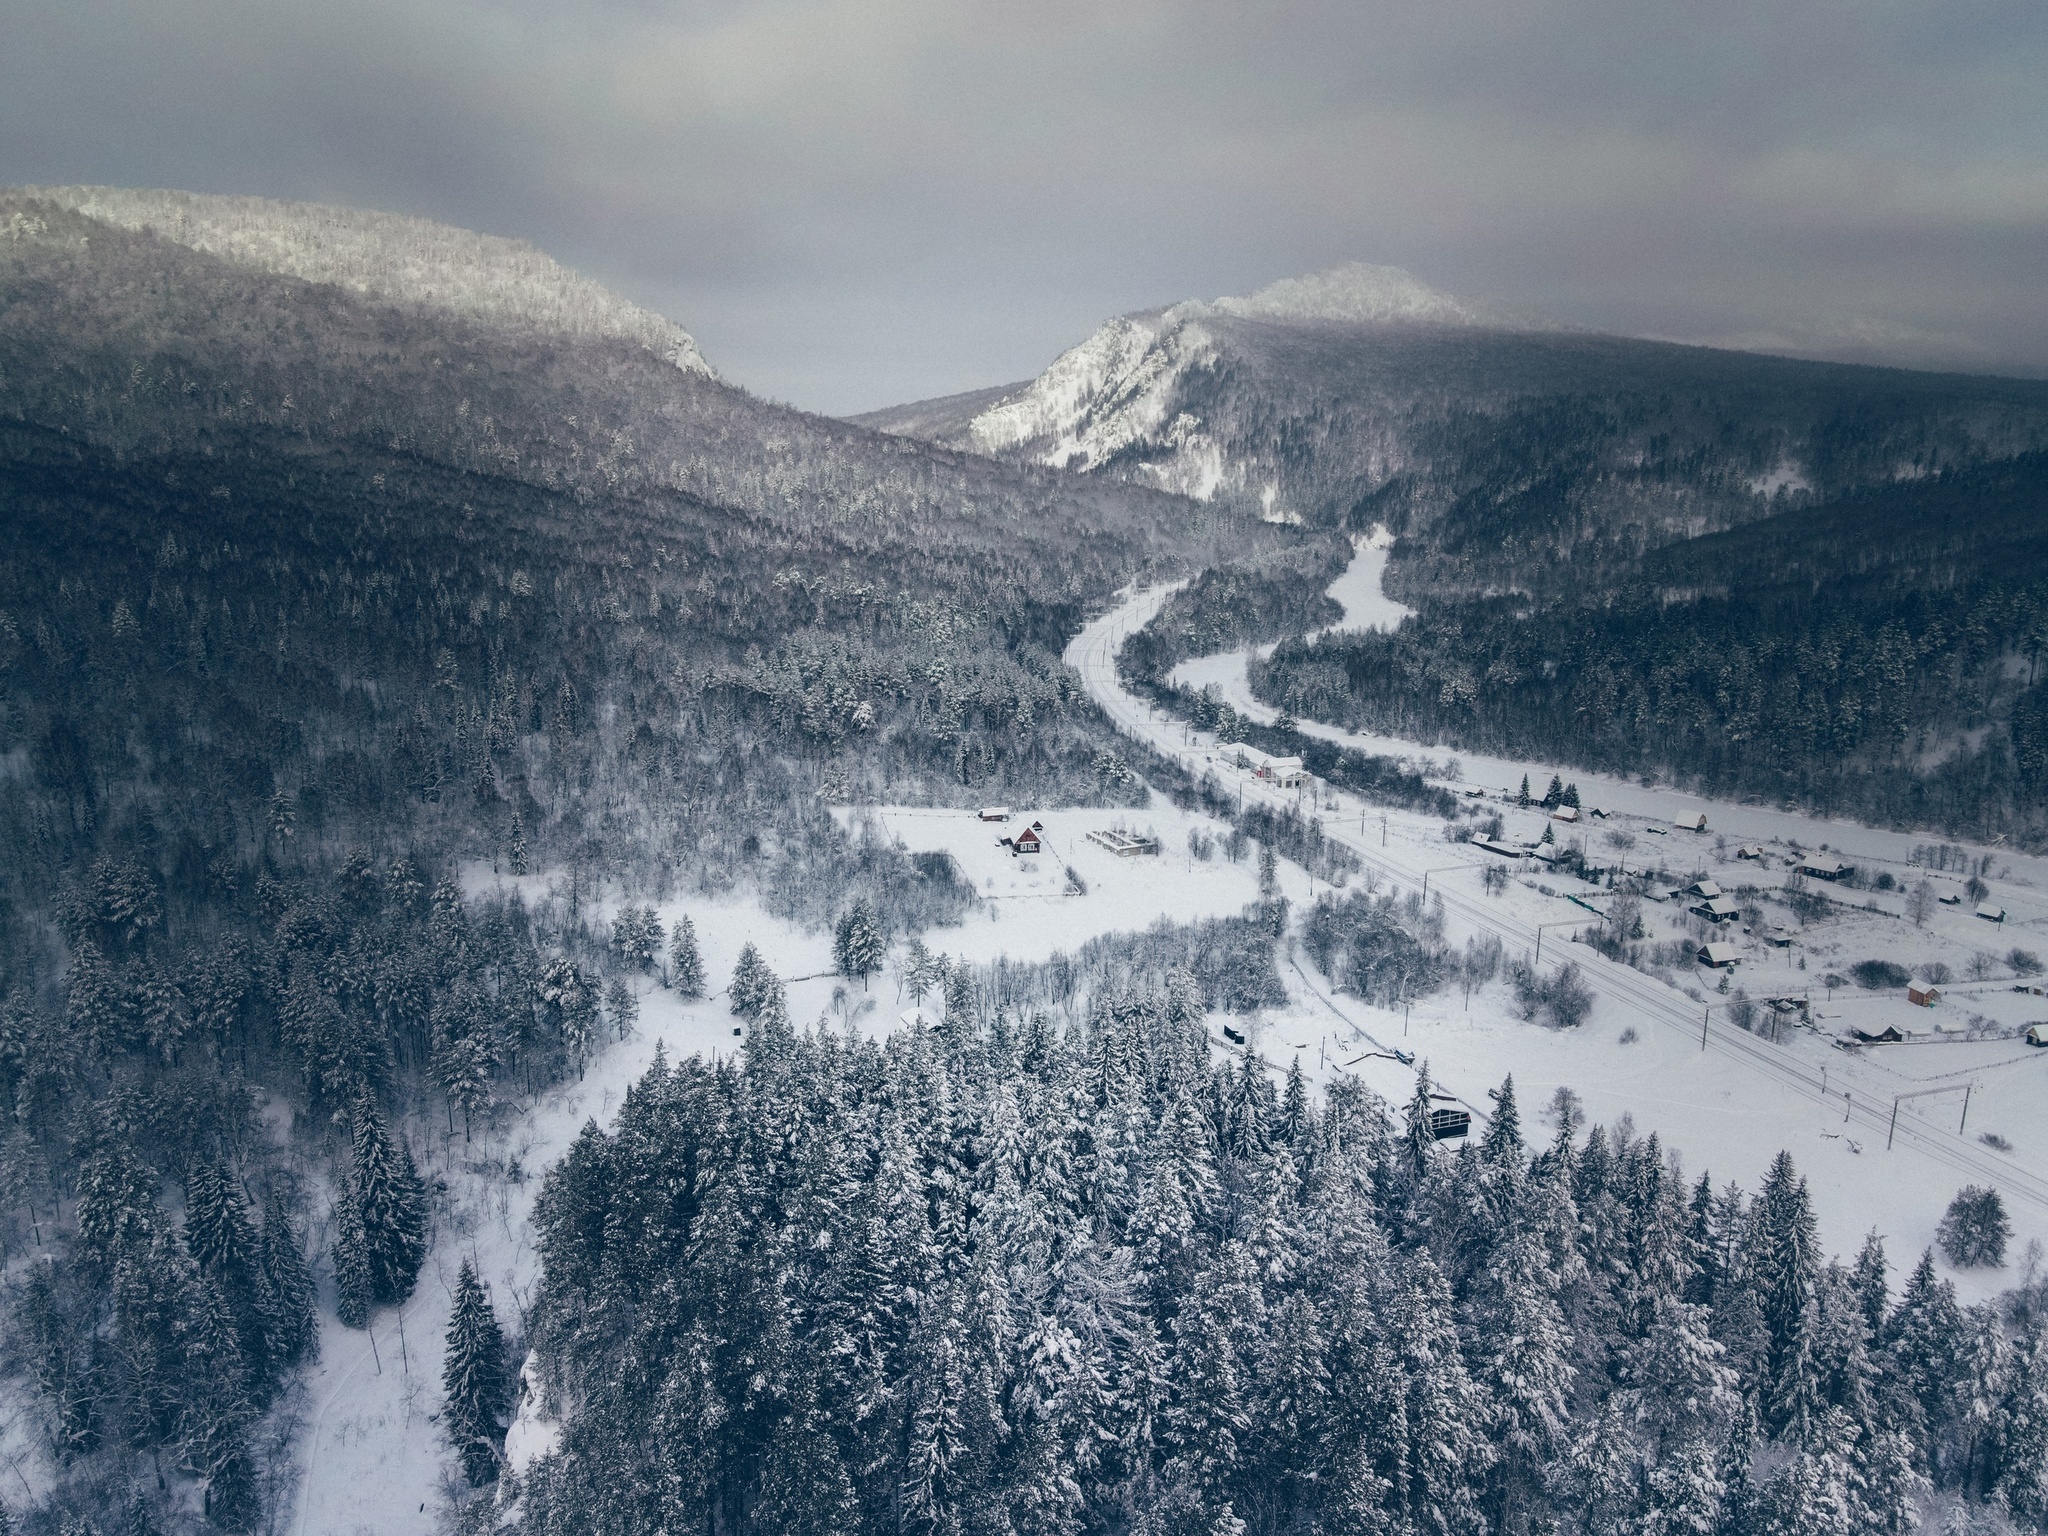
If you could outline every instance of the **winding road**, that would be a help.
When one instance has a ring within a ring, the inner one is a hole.
[[[1581,946],[1569,952],[1597,997],[1650,1023],[1680,1031],[1774,1084],[1839,1110],[1877,1139],[1886,1137],[1892,1117],[1890,1106],[1853,1100],[1825,1090],[1813,1070],[1779,1047],[1708,1012],[1659,981]],[[1097,703],[1124,733],[1192,768],[1211,767],[1239,784],[1248,800],[1261,797],[1276,807],[1298,805],[1295,795],[1206,758],[1217,743],[1200,732],[1188,746],[1189,729],[1123,689],[1113,659],[1124,638],[1149,623],[1174,588],[1160,585],[1130,594],[1119,605],[1087,625],[1064,652]],[[1970,1180],[1997,1188],[2006,1196],[2048,1214],[2048,1179],[1910,1115],[1898,1116],[1895,1140],[1898,1149],[1926,1156]],[[1539,942],[1539,929],[1439,881],[1447,917],[1473,932],[1497,936],[1511,949],[1531,954]],[[1366,866],[1411,886],[1420,886],[1444,855],[1420,861],[1347,829],[1346,816],[1332,815],[1323,820],[1324,835],[1358,856]]]

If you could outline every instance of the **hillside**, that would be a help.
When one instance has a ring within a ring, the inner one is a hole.
[[[1112,320],[1025,386],[868,414],[859,421],[885,431],[1152,484],[1314,525],[1366,528],[1378,522],[1407,537],[1397,581],[1531,582],[1637,551],[1767,514],[1782,494],[1791,505],[1904,475],[1992,461],[2048,445],[2048,384],[1815,363],[1547,328],[1488,313],[1388,269],[1354,268],[1273,285],[1245,299],[1193,301]]]
[[[952,862],[851,835],[830,813],[844,800],[1122,805],[1136,796],[1111,733],[1058,657],[1082,610],[1137,576],[1171,575],[1266,537],[1164,493],[941,450],[766,404],[715,379],[678,326],[640,313],[524,248],[384,216],[171,194],[0,193],[0,1035],[0,1088],[9,1098],[0,1246],[47,1262],[7,1304],[25,1416],[20,1465],[46,1520],[111,1528],[131,1497],[226,1531],[264,1527],[292,1486],[292,1398],[322,1316],[372,1323],[409,1297],[464,1176],[461,1153],[631,1029],[637,989],[673,936],[632,927],[637,905],[685,892],[817,929],[861,902],[891,939],[958,916],[973,899]],[[465,898],[475,871],[546,875],[538,893]],[[130,1482],[138,1452],[167,1482]]]

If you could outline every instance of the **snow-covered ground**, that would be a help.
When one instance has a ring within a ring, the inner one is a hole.
[[[1311,635],[1393,630],[1415,611],[1383,592],[1383,579],[1393,543],[1392,535],[1380,524],[1370,535],[1354,539],[1354,558],[1326,591],[1343,609],[1343,619]],[[1247,666],[1254,651],[1262,657],[1271,654],[1273,644],[1193,659],[1178,664],[1168,675],[1169,682],[1198,690],[1214,685],[1242,713],[1255,712],[1253,718],[1269,722],[1275,713],[1251,700],[1249,709],[1239,700],[1250,700]]]
[[[1597,996],[1589,1022],[1567,1033],[1520,1021],[1498,982],[1467,1000],[1456,989],[1414,1006],[1406,1018],[1339,995],[1303,962],[1285,968],[1296,1006],[1268,1023],[1262,1051],[1277,1067],[1296,1049],[1320,1078],[1340,1066],[1398,1101],[1413,1091],[1414,1071],[1380,1050],[1412,1051],[1448,1089],[1483,1114],[1484,1090],[1512,1072],[1526,1114],[1564,1085],[1578,1093],[1597,1122],[1628,1116],[1681,1154],[1687,1169],[1754,1186],[1779,1148],[1789,1149],[1813,1185],[1825,1246],[1847,1252],[1875,1227],[1902,1264],[1930,1244],[1946,1203],[1963,1183],[1991,1184],[2003,1192],[2016,1229],[2013,1259],[2048,1232],[2048,1056],[2013,1039],[1963,1040],[1972,1015],[1994,1031],[2048,1018],[2048,999],[2013,993],[2011,978],[1949,986],[1934,1010],[1911,1007],[1900,996],[1821,986],[1821,977],[1872,957],[1915,966],[1938,960],[1965,976],[1972,956],[2048,946],[2048,874],[2037,860],[1993,850],[1993,898],[2011,912],[1998,927],[1962,907],[1938,906],[1923,930],[1904,919],[1902,894],[1828,889],[1840,904],[1779,950],[1756,935],[1732,934],[1744,956],[1733,981],[1755,997],[1810,995],[1815,1018],[1775,1043],[1731,1025],[1716,977],[1682,964],[1669,982],[1611,963],[1570,940],[1608,900],[1597,888],[1545,871],[1518,874],[1501,896],[1484,894],[1480,871],[1490,856],[1445,840],[1437,818],[1381,810],[1316,788],[1283,793],[1232,768],[1214,742],[1122,691],[1113,668],[1116,646],[1157,612],[1164,591],[1138,592],[1087,628],[1066,654],[1117,723],[1197,771],[1321,816],[1326,834],[1352,848],[1383,881],[1442,895],[1451,942],[1491,933],[1514,955],[1578,962]],[[1907,875],[1913,844],[1939,840],[1677,795],[1576,773],[1585,802],[1614,812],[1558,836],[1633,837],[1628,863],[1755,888],[1769,926],[1801,927],[1786,907],[1762,892],[1782,888],[1792,839]],[[1501,787],[1548,781],[1552,765],[1466,758],[1464,780]],[[1682,903],[1644,903],[1653,941],[1692,937]],[[1359,738],[1325,728],[1318,735],[1427,762],[1446,755],[1429,743]],[[1893,1023],[1918,1039],[1850,1052],[1834,1044],[1851,1027],[1879,1030]],[[1511,837],[1539,837],[1546,818],[1495,801]],[[1957,1274],[1964,1296],[1984,1296],[2010,1283],[2011,1271]],[[1708,813],[1709,834],[1683,834],[1670,827],[1681,808]],[[1242,654],[1216,663],[1214,672],[1243,678]],[[1273,713],[1240,692],[1237,708],[1269,720]],[[1745,842],[1764,844],[1762,862],[1735,858]],[[2005,1140],[2008,1152],[1977,1139],[1987,1133]]]
[[[1121,691],[1112,665],[1116,645],[1155,613],[1165,590],[1152,589],[1090,624],[1067,655],[1121,727],[1224,781],[1310,811],[1384,883],[1441,894],[1451,942],[1492,933],[1514,954],[1578,961],[1598,996],[1587,1024],[1565,1032],[1518,1020],[1501,982],[1466,997],[1454,988],[1397,1013],[1342,995],[1289,945],[1281,968],[1292,1002],[1244,1024],[1276,1070],[1297,1054],[1316,1083],[1349,1071],[1398,1104],[1414,1090],[1414,1070],[1390,1053],[1408,1052],[1481,1117],[1488,1089],[1512,1072],[1531,1140],[1548,1134],[1541,1107],[1560,1086],[1578,1093],[1591,1119],[1656,1132],[1690,1170],[1754,1187],[1777,1150],[1788,1148],[1812,1185],[1825,1248],[1848,1253],[1875,1227],[1902,1268],[1930,1243],[1945,1204],[1964,1182],[2000,1187],[2015,1223],[2014,1263],[2030,1240],[2048,1241],[2048,1055],[2009,1039],[1963,1039],[2048,1017],[2048,999],[2013,992],[2010,979],[1949,984],[1934,1010],[1820,980],[1872,956],[1967,973],[1972,955],[2048,945],[2048,870],[2001,852],[1994,890],[2013,918],[1998,930],[1963,908],[1938,907],[1923,929],[1906,921],[1899,893],[1832,891],[1842,904],[1781,950],[1739,931],[1736,982],[1754,997],[1809,994],[1815,1019],[1774,1044],[1726,1022],[1714,979],[1683,966],[1672,984],[1604,961],[1570,938],[1609,898],[1594,887],[1546,872],[1519,872],[1501,896],[1483,893],[1480,853],[1444,841],[1437,819],[1366,807],[1348,797],[1277,792],[1229,767],[1215,746]],[[464,1141],[459,1132],[423,1150],[423,1171],[447,1181],[446,1209],[414,1301],[361,1334],[323,1317],[322,1358],[308,1382],[300,1501],[290,1529],[307,1536],[434,1530],[451,1460],[439,1432],[441,1350],[456,1269],[471,1257],[512,1332],[539,1279],[529,1216],[542,1177],[590,1117],[606,1124],[660,1047],[673,1059],[736,1049],[734,1022],[721,997],[686,1004],[648,977],[633,1038],[605,1046],[583,1075]],[[977,894],[965,920],[924,935],[930,949],[973,962],[1041,959],[1104,934],[1237,912],[1255,895],[1255,864],[1190,854],[1190,830],[1221,841],[1227,827],[1156,798],[1145,811],[1016,807],[1005,825],[953,808],[881,807],[840,812],[849,827],[866,817],[908,850],[948,852]],[[1784,880],[1787,836],[1904,866],[1913,837],[1682,797],[1576,774],[1584,799],[1616,813],[1560,836],[1634,835],[1629,862],[1767,891]],[[746,900],[678,899],[658,908],[663,924],[693,918],[710,986],[721,989],[745,943],[754,942],[787,985],[792,1018],[882,1033],[907,1009],[892,967],[861,990],[831,975],[830,935],[801,931]],[[1341,586],[1347,626],[1399,621],[1399,607],[1373,595],[1386,552],[1368,541]],[[1467,779],[1500,785],[1548,781],[1550,766],[1467,759]],[[1690,936],[1683,902],[1643,904],[1652,942]],[[547,879],[503,880],[478,867],[466,875],[470,895],[519,886],[530,903],[549,897]],[[1159,854],[1122,858],[1087,838],[1101,828],[1157,839]],[[1832,1043],[1850,1027],[1909,1033],[1907,1043],[1849,1052]],[[1965,1298],[1983,1297],[2011,1282],[2013,1269],[1955,1275]],[[1014,857],[998,841],[1038,820],[1046,851]],[[1545,818],[1498,802],[1510,837],[1539,837]],[[1282,864],[1281,891],[1299,908],[1314,895],[1304,871]],[[1714,834],[1666,830],[1679,807],[1706,809]],[[1443,755],[1419,742],[1358,743],[1423,758]],[[527,1420],[517,1432],[526,1448],[545,1445],[547,1427]],[[1799,924],[1766,894],[1752,894],[1773,923]],[[1900,1104],[1898,1132],[1886,1149],[1895,1095],[1941,1090]],[[1734,857],[1744,841],[1766,843],[1763,864]],[[1976,1139],[1987,1132],[2010,1144],[2004,1153]],[[1070,865],[1088,889],[1068,895]]]
[[[978,896],[967,922],[927,933],[929,947],[980,965],[1002,956],[1025,962],[1044,960],[1057,950],[1071,953],[1106,932],[1142,930],[1165,918],[1181,922],[1236,914],[1256,897],[1255,864],[1248,859],[1233,865],[1217,852],[1204,862],[1189,852],[1190,832],[1221,843],[1229,826],[1204,815],[1183,813],[1161,797],[1146,812],[1076,807],[1050,811],[1020,809],[1006,825],[981,822],[972,810],[885,806],[869,812],[840,812],[846,821],[871,813],[889,836],[911,852],[946,851]],[[1157,855],[1120,856],[1087,836],[1095,830],[1121,830],[1156,844]],[[1045,849],[1037,855],[1014,855],[998,841],[1035,822],[1042,824]],[[1086,894],[1073,894],[1066,869],[1081,875]]]

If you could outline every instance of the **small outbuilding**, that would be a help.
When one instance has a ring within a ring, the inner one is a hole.
[[[1979,918],[1993,923],[2002,925],[2006,918],[2006,912],[2004,908],[1993,903],[1986,903],[1979,906],[1976,910],[1976,914]]]
[[[1095,829],[1087,834],[1089,840],[1107,849],[1118,857],[1131,857],[1158,852],[1158,846],[1155,841],[1112,829]]]
[[[1947,891],[1938,895],[1937,899],[1940,904],[1951,906],[1961,906],[1963,897],[1960,893],[1953,891]]]
[[[1011,810],[1006,807],[983,807],[978,812],[978,818],[984,822],[1005,822],[1011,818]]]
[[[1940,1001],[1940,992],[1934,984],[1923,979],[1915,978],[1909,982],[1907,989],[1907,1000],[1914,1005],[1931,1008]]]
[[[1736,851],[1736,856],[1739,860],[1760,861],[1764,858],[1764,851],[1761,845],[1753,844],[1742,845]]]
[[[1727,942],[1715,941],[1701,946],[1697,952],[1697,960],[1700,965],[1716,969],[1730,969],[1739,962],[1740,955],[1735,945]]]
[[[1903,1043],[1904,1035],[1894,1026],[1887,1026],[1882,1030],[1874,1032],[1862,1029],[1852,1029],[1851,1036],[1856,1042],[1866,1045],[1898,1043]]]
[[[1704,899],[1718,898],[1725,894],[1716,881],[1702,878],[1696,881],[1686,889],[1688,893]]]
[[[1703,833],[1708,830],[1708,817],[1703,811],[1699,813],[1687,813],[1674,818],[1672,825],[1675,829],[1690,832]]]
[[[2031,1024],[2028,1028],[2024,1037],[2027,1045],[2031,1047],[2048,1047],[2048,1022]]]
[[[1821,854],[1803,855],[1797,867],[1799,873],[1810,877],[1834,881],[1841,879],[1848,873],[1850,867],[1831,855]]]
[[[1562,805],[1551,811],[1550,818],[1555,821],[1569,823],[1577,822],[1580,818],[1580,813],[1577,807]]]

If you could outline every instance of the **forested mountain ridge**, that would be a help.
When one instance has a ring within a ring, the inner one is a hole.
[[[1411,554],[1443,549],[1468,583],[1536,582],[1570,562],[1572,571],[1768,514],[1780,493],[1796,502],[2048,447],[2048,383],[1827,364],[1503,322],[1425,289],[1405,304],[1340,302],[1344,284],[1284,303],[1249,299],[1185,304],[1115,319],[1024,386],[865,414],[861,423],[979,450],[1086,469],[1327,526],[1386,526],[1406,537],[1400,580]]]
[[[1256,693],[1284,711],[1364,728],[1621,772],[1663,774],[1710,792],[1788,802],[1877,822],[2036,842],[2048,831],[2048,691],[2038,664],[2048,641],[2048,455],[2034,455],[1858,492],[1652,551],[1632,564],[1538,593],[1471,595],[1409,576],[1421,612],[1394,633],[1353,633],[1285,643],[1251,670]]]
[[[827,922],[859,898],[898,934],[959,914],[969,897],[951,866],[843,834],[828,809],[845,798],[1121,803],[1134,793],[1111,734],[1058,655],[1084,604],[1265,536],[1173,496],[896,441],[758,401],[625,335],[536,326],[530,316],[351,291],[17,193],[0,195],[0,1069],[0,1245],[37,1258],[38,1286],[11,1299],[11,1363],[36,1407],[40,1522],[155,1518],[257,1528],[290,1488],[290,1420],[272,1413],[308,1354],[316,1289],[351,1326],[409,1294],[440,1210],[414,1148],[526,1103],[632,1020],[629,988],[665,939],[603,932],[591,900],[742,891],[802,923]],[[462,865],[555,875],[561,899],[466,901]]]

